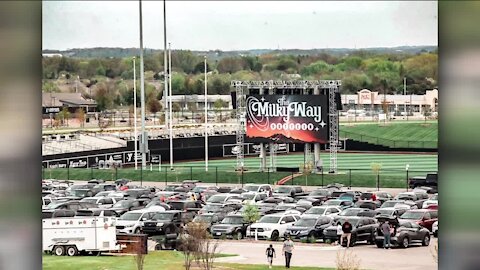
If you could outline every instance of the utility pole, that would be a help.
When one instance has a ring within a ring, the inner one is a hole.
[[[406,77],[405,76],[403,81],[404,83],[404,96],[406,96]],[[405,100],[404,107],[404,111],[407,117],[407,122],[408,120],[408,115],[406,107],[408,106],[406,106],[406,102]]]

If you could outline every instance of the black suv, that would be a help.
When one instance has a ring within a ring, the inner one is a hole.
[[[223,236],[227,237],[231,237],[237,239],[242,239],[246,234],[246,230],[249,224],[245,221],[242,215],[237,214],[233,214],[227,216],[222,220],[220,224],[213,225],[210,229],[211,233],[214,238],[219,238]]]
[[[202,208],[202,204],[197,201],[184,200],[182,201],[178,200],[180,201],[170,201],[166,204],[170,205],[172,211],[173,210],[177,210],[182,211],[186,213],[184,218],[186,219],[186,223],[192,221],[195,216],[196,216],[198,211]]]
[[[294,223],[294,225],[286,229],[285,236],[290,236],[294,239],[301,239],[305,238],[314,239],[323,239],[323,232],[325,228],[329,227],[331,222],[332,218],[327,216],[320,216],[318,217],[303,217],[299,220]]]
[[[356,242],[361,241],[366,241],[370,244],[374,244],[376,240],[375,235],[376,230],[378,226],[377,222],[374,218],[366,217],[359,217],[347,216],[349,217],[344,217],[337,220],[338,223],[339,221],[342,225],[347,219],[352,226],[350,246],[354,246]],[[334,241],[338,240],[337,229],[337,224],[332,222],[332,225],[324,230],[324,240],[330,240]],[[346,238],[344,238],[344,242],[342,245],[346,246]]]
[[[178,233],[181,227],[185,220],[185,213],[181,211],[175,210],[168,210],[170,211],[159,212],[153,215],[151,219],[143,222],[143,226],[141,227],[141,231],[146,234],[150,236],[157,235],[166,235],[174,233]]]

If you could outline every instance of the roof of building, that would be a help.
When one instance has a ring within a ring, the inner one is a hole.
[[[51,107],[74,106],[83,106],[81,105],[95,106],[97,105],[95,101],[91,99],[87,99],[83,97],[81,93],[50,93],[42,92],[42,107]]]

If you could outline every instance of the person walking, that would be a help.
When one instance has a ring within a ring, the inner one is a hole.
[[[272,268],[273,258],[276,257],[275,249],[274,249],[272,244],[270,244],[268,248],[266,250],[267,260],[269,264],[269,265],[270,270]]]
[[[381,224],[381,230],[384,236],[384,240],[383,243],[384,249],[390,249],[391,245],[391,241],[390,243],[391,237],[391,233],[390,226],[388,221],[386,221]]]
[[[346,248],[349,248],[351,239],[351,235],[352,227],[351,223],[347,222],[349,221],[347,220],[343,223],[342,228],[343,233],[340,239],[340,245],[344,244],[343,243],[343,240],[346,236],[347,240],[347,244]]]
[[[290,238],[290,236],[287,236],[287,238],[283,243],[282,253],[285,256],[286,268],[290,268],[290,264],[292,255],[292,252],[294,248],[293,242]]]
[[[334,245],[342,244],[340,242],[341,237],[343,233],[342,225],[340,221],[337,224],[337,238],[335,242],[334,241]]]

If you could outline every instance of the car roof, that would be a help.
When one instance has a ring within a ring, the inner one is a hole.
[[[128,211],[128,213],[139,213],[154,212],[160,212],[158,211],[147,208],[143,208],[145,209],[140,209],[136,210]]]
[[[436,209],[410,209],[412,210],[408,210],[408,212],[424,212],[422,213],[429,212],[434,212],[438,210]]]

